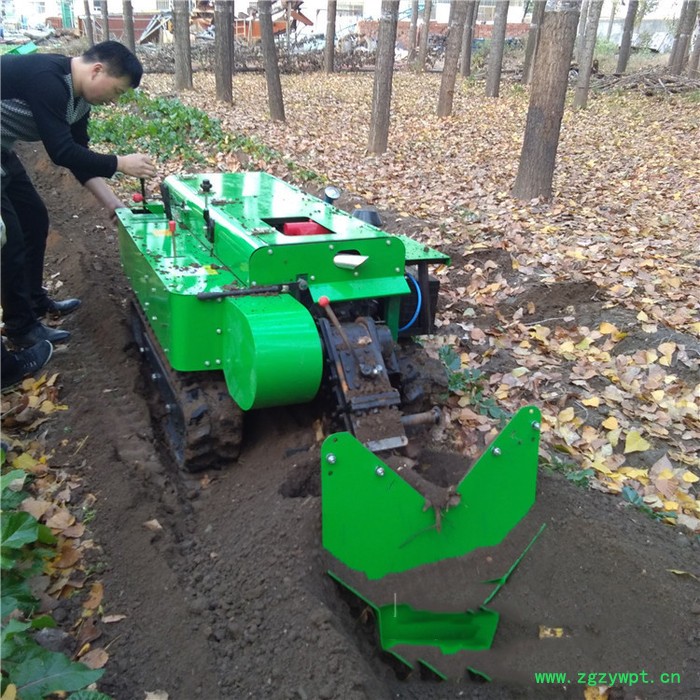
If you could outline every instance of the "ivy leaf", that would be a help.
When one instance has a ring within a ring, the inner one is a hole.
[[[3,549],[19,549],[25,545],[37,541],[39,530],[38,524],[35,518],[27,513],[21,512],[16,512],[8,515],[3,518],[1,531],[2,543]]]
[[[25,700],[41,700],[51,692],[79,690],[96,681],[104,674],[103,670],[90,670],[83,664],[71,661],[65,656],[37,646],[29,650],[25,657],[13,669],[11,675],[13,682],[17,685],[19,696]]]

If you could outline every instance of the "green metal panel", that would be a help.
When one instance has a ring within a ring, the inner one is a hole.
[[[441,526],[437,527],[433,509],[424,510],[425,498],[348,433],[338,433],[327,438],[322,447],[322,510],[323,546],[348,567],[365,573],[370,580],[450,557],[461,556],[478,548],[497,546],[527,513],[534,502],[538,456],[540,413],[536,407],[525,407],[519,411],[455,488],[461,497],[460,504],[442,513]]]
[[[422,262],[428,262],[444,264],[449,264],[451,258],[443,253],[435,250],[408,237],[399,234],[396,237],[401,240],[405,247],[406,263],[410,264]]]
[[[250,296],[226,299],[225,349],[224,372],[229,390],[236,403],[245,410],[257,408],[307,402],[314,398],[320,386],[323,367],[322,347],[314,320],[305,307],[287,294],[270,296]]]
[[[142,309],[173,368],[182,371],[214,369],[222,365],[222,334],[224,307],[220,300],[200,301],[195,297],[198,292],[219,291],[225,286],[236,286],[234,275],[222,268],[220,260],[210,256],[196,237],[176,234],[175,257],[173,253],[173,239],[161,210],[154,206],[154,214],[136,214],[127,208],[118,211],[121,262]]]

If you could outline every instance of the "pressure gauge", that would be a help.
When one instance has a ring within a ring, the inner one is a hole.
[[[336,200],[341,196],[341,191],[339,187],[332,185],[328,185],[324,190],[324,201],[328,203],[332,203]]]

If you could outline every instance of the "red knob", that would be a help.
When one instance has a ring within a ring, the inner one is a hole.
[[[139,203],[143,201],[143,195],[140,193],[135,193],[132,195],[132,199],[135,203]]]
[[[176,228],[176,223],[174,220],[170,220],[169,223],[169,229],[171,233],[171,234],[175,232]]]
[[[325,307],[330,305],[330,301],[328,297],[324,295],[319,298],[318,303],[321,307]]]

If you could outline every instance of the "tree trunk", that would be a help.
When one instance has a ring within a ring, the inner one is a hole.
[[[337,4],[337,0],[328,0],[327,7],[326,42],[324,53],[324,71],[329,74],[334,72],[334,58],[335,40],[336,26]]]
[[[631,50],[631,44],[637,10],[639,4],[638,0],[630,0],[627,13],[625,20],[621,42],[619,50],[618,59],[616,70],[616,74],[623,74],[626,70]]]
[[[368,149],[371,153],[384,153],[387,149],[390,118],[393,73],[398,20],[399,0],[382,0],[378,37],[376,65],[374,77],[370,130]]]
[[[175,91],[193,88],[191,56],[190,29],[190,16],[188,0],[173,0],[174,49],[175,67]]]
[[[108,4],[107,0],[102,0],[101,4],[102,26],[102,41],[107,41],[110,39],[109,22],[109,15]]]
[[[525,53],[523,70],[521,82],[524,84],[530,84],[532,79],[540,33],[546,7],[546,0],[535,0],[533,8],[531,24],[529,29]]]
[[[586,23],[586,29],[583,42],[579,56],[579,72],[574,101],[574,108],[583,108],[586,106],[590,83],[591,72],[597,36],[597,31],[603,4],[603,0],[591,0],[588,9],[588,15]]]
[[[691,78],[700,78],[700,27],[699,25],[695,41],[689,61],[688,68],[688,76]],[[700,16],[698,19],[698,24],[700,25]]]
[[[273,30],[273,25],[271,13],[271,0],[258,0],[258,5],[262,50],[267,87],[270,117],[273,121],[285,121],[285,115],[281,83]]]
[[[472,41],[473,43],[474,28],[478,12],[479,0],[468,0],[467,5],[467,13],[464,26],[462,44],[460,73],[464,77],[468,77],[471,73]]]
[[[91,47],[95,44],[93,23],[90,8],[90,4],[89,0],[84,0],[85,24],[85,29],[89,44]]]
[[[580,2],[560,0],[552,11],[545,12],[535,68],[523,143],[518,171],[512,193],[515,198],[527,200],[539,197],[550,199],[552,195],[552,186],[555,163],[568,83],[568,75],[576,34]]]
[[[133,15],[133,8],[131,0],[123,0],[124,31],[125,35],[126,44],[132,53],[136,53],[135,35]]]
[[[611,35],[619,3],[619,0],[612,0],[611,8],[606,37],[606,40],[610,40]]]
[[[417,67],[419,71],[425,71],[427,62],[428,47],[430,28],[430,19],[432,8],[432,0],[425,0],[423,19],[423,22],[420,33],[419,51],[418,58],[418,65]]]
[[[578,24],[576,44],[576,59],[578,63],[580,63],[582,50],[584,42],[585,33],[589,10],[589,0],[583,0]]]
[[[509,0],[496,0],[495,13],[492,37],[489,55],[486,84],[486,96],[491,97],[498,97],[501,75],[507,23]]]
[[[219,101],[232,103],[232,81],[231,44],[233,40],[232,13],[231,6],[233,0],[217,0],[214,9],[215,43],[215,54],[216,58],[215,75],[216,96]]]
[[[462,0],[452,0],[451,22],[449,26],[445,52],[445,59],[441,82],[437,113],[439,117],[448,117],[452,112],[455,87],[464,26],[468,9],[468,4]]]
[[[417,34],[418,26],[419,4],[419,0],[412,0],[411,9],[411,16],[409,28],[409,39],[408,58],[409,64],[415,60],[417,51]]]
[[[698,4],[697,0],[686,0],[683,5],[679,22],[678,30],[669,61],[669,72],[674,75],[680,75],[685,64],[686,58],[695,24],[698,8]]]

